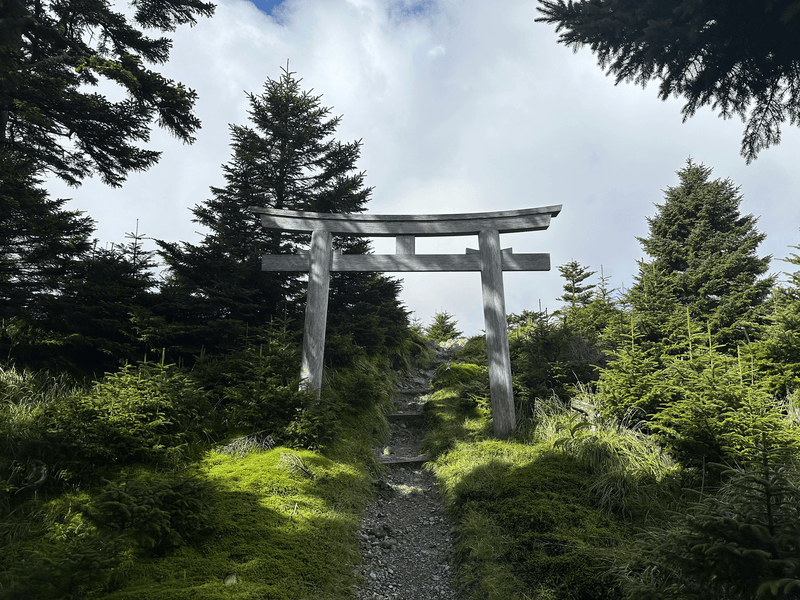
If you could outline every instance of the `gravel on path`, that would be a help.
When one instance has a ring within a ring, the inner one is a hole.
[[[357,591],[357,600],[463,600],[465,596],[456,592],[451,561],[454,531],[446,516],[432,473],[419,467],[405,468],[394,467],[376,482],[376,500],[368,504],[359,534],[363,564],[356,569],[365,578]],[[390,423],[391,432],[388,445],[375,449],[380,456],[416,457],[419,453],[419,444],[423,435],[422,428],[401,422]],[[416,373],[401,384],[395,406],[396,412],[421,412],[423,396],[435,371],[430,370]]]

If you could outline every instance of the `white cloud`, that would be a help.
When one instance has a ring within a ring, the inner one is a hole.
[[[132,175],[123,190],[109,190],[94,180],[73,191],[53,183],[54,194],[71,197],[99,221],[99,236],[105,241],[121,241],[139,217],[142,232],[169,240],[196,239],[188,208],[208,197],[208,186],[222,184],[220,165],[229,159],[228,124],[247,122],[245,90],[258,93],[267,77],[277,78],[286,62],[342,119],[340,139],[363,139],[362,164],[375,191],[370,211],[381,213],[468,212],[560,204],[565,206],[548,231],[504,236],[503,243],[516,251],[551,252],[552,272],[505,274],[508,311],[557,307],[562,284],[555,266],[574,259],[612,277],[611,286],[630,285],[640,251],[634,236],[647,235],[646,220],[689,155],[742,186],[743,211],[761,215],[760,228],[769,235],[761,253],[787,256],[787,245],[800,243],[800,170],[796,169],[800,138],[797,128],[785,128],[782,145],[766,151],[749,167],[738,154],[742,123],[722,120],[706,110],[682,125],[679,100],[658,101],[655,87],[614,86],[587,49],[577,53],[557,44],[553,30],[535,22],[535,2],[510,0],[501,9],[480,0],[445,0],[424,3],[393,0],[286,0],[271,18],[244,0],[221,0],[214,18],[175,32],[173,56],[164,73],[199,91],[197,111],[204,123],[195,146],[184,146],[160,132],[153,135],[153,146],[165,151],[161,163],[147,173]],[[425,323],[440,309],[455,314],[463,330],[474,334],[483,328],[478,274],[406,274],[403,298]],[[419,243],[420,251],[462,252],[474,239],[450,238]]]

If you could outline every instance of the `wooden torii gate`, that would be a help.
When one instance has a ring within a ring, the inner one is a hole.
[[[369,272],[454,271],[480,271],[488,355],[491,402],[495,436],[504,439],[514,432],[516,422],[513,396],[502,271],[550,271],[550,253],[514,254],[511,249],[500,250],[499,234],[543,230],[549,227],[551,219],[560,213],[561,205],[525,209],[479,213],[427,215],[391,215],[326,213],[250,208],[252,212],[260,215],[262,227],[269,229],[311,233],[311,245],[308,254],[262,255],[262,270],[308,272],[309,276],[301,371],[301,386],[318,393],[322,383],[323,361],[330,277],[330,272],[355,271]],[[332,252],[332,235],[359,237],[396,237],[396,255],[351,255]],[[479,250],[467,249],[465,254],[415,254],[415,237],[463,236],[478,235]]]

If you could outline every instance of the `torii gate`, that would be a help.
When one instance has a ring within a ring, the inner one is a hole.
[[[545,230],[562,209],[561,204],[528,209],[479,213],[427,215],[392,215],[323,213],[269,209],[254,207],[250,211],[261,216],[261,224],[266,229],[312,233],[310,251],[303,254],[262,256],[262,271],[289,271],[308,272],[309,276],[301,371],[301,386],[318,394],[322,383],[323,360],[330,278],[330,272],[355,271],[375,272],[448,271],[480,271],[488,355],[491,402],[495,436],[502,439],[510,437],[516,426],[502,271],[550,271],[550,253],[513,254],[512,249],[500,249],[499,234]],[[332,235],[359,237],[396,237],[396,255],[351,255],[332,252]],[[415,237],[461,236],[478,235],[479,250],[467,249],[465,254],[415,254]]]

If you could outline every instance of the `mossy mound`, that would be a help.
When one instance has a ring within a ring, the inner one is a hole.
[[[283,447],[268,451],[252,453],[242,457],[210,452],[203,464],[206,480],[213,489],[214,500],[209,519],[209,532],[204,543],[182,548],[168,557],[138,561],[131,570],[122,589],[102,597],[108,600],[137,600],[228,599],[291,600],[314,598],[335,600],[348,598],[356,580],[351,566],[361,561],[355,535],[364,503],[370,494],[370,476],[361,468],[333,461],[311,452],[291,452]]]
[[[477,598],[546,598],[548,593],[558,598],[579,598],[583,600],[607,600],[620,597],[618,587],[609,573],[611,550],[627,537],[623,528],[613,519],[596,508],[596,502],[589,491],[591,478],[582,466],[569,455],[543,451],[537,447],[491,440],[458,445],[437,460],[434,469],[443,486],[448,506],[459,523],[460,540],[457,549],[465,581],[473,586]]]

